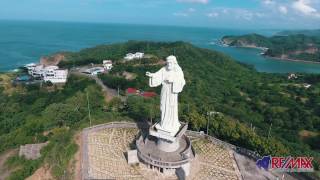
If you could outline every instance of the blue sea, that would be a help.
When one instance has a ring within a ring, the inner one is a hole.
[[[296,62],[280,61],[260,56],[260,50],[228,47],[223,47],[215,43],[218,40],[225,35],[240,35],[254,32],[270,36],[281,30],[247,30],[229,29],[209,28],[187,27],[162,26],[144,25],[110,24],[63,22],[18,21],[12,21],[0,20],[0,71],[10,71],[31,62],[38,62],[40,57],[46,55],[61,51],[78,51],[81,49],[91,47],[102,44],[109,44],[131,40],[173,41],[186,41],[200,47],[216,50],[232,56],[237,61],[253,65],[258,71],[265,72],[285,73],[292,72],[320,73],[320,64],[311,64]]]

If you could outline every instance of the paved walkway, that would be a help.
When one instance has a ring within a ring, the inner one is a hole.
[[[157,171],[150,170],[142,164],[135,166],[128,166],[126,158],[126,153],[127,151],[135,148],[135,139],[139,132],[136,123],[110,123],[108,124],[100,125],[83,130],[83,148],[82,171],[84,179],[177,179],[177,176],[165,176]],[[234,160],[233,155],[230,151],[211,142],[203,138],[196,137],[192,137],[192,142],[197,156],[193,163],[191,175],[187,179],[191,180],[208,179],[234,180],[241,179],[241,176],[239,176],[237,167]]]

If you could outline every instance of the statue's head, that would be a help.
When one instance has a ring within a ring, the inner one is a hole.
[[[175,56],[171,55],[172,56],[168,56],[166,59],[166,62],[167,66],[166,66],[168,70],[174,70],[174,68],[178,65],[177,60]]]

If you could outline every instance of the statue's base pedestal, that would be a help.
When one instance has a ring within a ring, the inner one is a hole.
[[[170,142],[166,140],[162,139],[158,139],[157,141],[157,145],[158,149],[159,149],[165,152],[172,152],[176,151],[179,147],[180,146],[179,141],[178,139],[173,142]]]
[[[165,152],[173,152],[177,150],[179,148],[180,144],[180,139],[187,129],[188,125],[186,124],[182,124],[178,132],[173,135],[169,132],[164,130],[161,128],[159,128],[160,124],[156,123],[149,129],[149,135],[153,136],[157,138],[157,147],[161,150]]]
[[[181,123],[176,130],[169,131],[165,129],[163,129],[161,125],[159,124],[161,123],[156,123],[155,125],[154,123],[154,128],[159,132],[160,132],[164,134],[168,134],[166,135],[171,136],[173,137],[177,134],[181,127]]]
[[[154,125],[150,127],[149,131],[149,135],[162,139],[164,139],[170,142],[175,142],[177,139],[178,138],[182,137],[185,133],[188,127],[188,124],[184,123],[181,123],[181,125],[177,133],[173,134],[171,134],[171,132],[166,131],[158,127],[161,125],[159,123],[155,123]]]
[[[149,135],[156,137],[160,139],[162,139],[166,140],[170,142],[172,142],[176,141],[175,133],[174,135],[171,135],[171,133],[160,128],[156,128],[160,125],[157,123],[155,124],[151,127],[150,127],[149,131]]]
[[[156,124],[149,128],[149,134],[142,135],[136,140],[137,154],[140,161],[152,169],[157,169],[161,172],[165,174],[178,173],[179,177],[184,177],[188,176],[190,169],[190,164],[195,156],[195,154],[192,148],[190,139],[185,135],[188,125],[183,122],[178,132],[173,136],[170,135],[170,132],[167,132],[161,129],[157,129]]]

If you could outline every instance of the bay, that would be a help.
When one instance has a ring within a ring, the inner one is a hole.
[[[40,57],[46,55],[62,51],[78,51],[81,49],[91,47],[102,44],[109,44],[121,42],[125,42],[129,40],[166,41],[186,41],[200,47],[216,50],[232,56],[237,61],[252,65],[259,71],[263,72],[280,73],[296,72],[315,73],[320,73],[320,64],[311,64],[299,62],[280,61],[260,56],[260,51],[254,49],[223,47],[215,43],[218,40],[225,35],[240,35],[250,33],[258,33],[264,35],[271,36],[281,30],[246,30],[213,28],[187,27],[164,26],[144,25],[114,24],[63,22],[20,21],[0,20],[0,71],[10,71],[31,62],[38,62]]]

